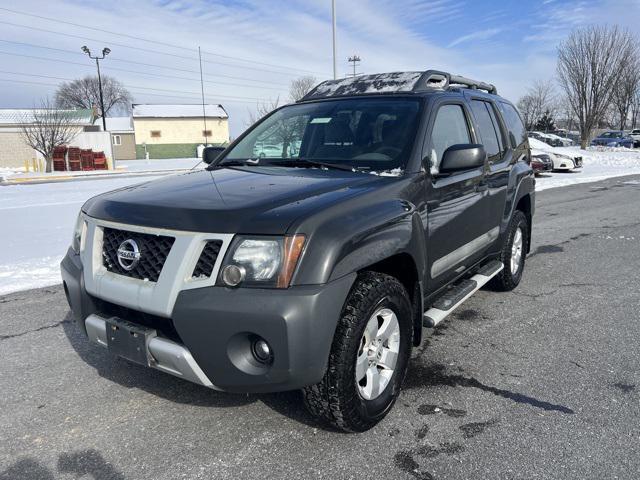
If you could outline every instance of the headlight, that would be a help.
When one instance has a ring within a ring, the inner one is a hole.
[[[75,253],[79,253],[82,246],[85,228],[85,223],[83,215],[81,211],[78,215],[74,229],[71,246]]]
[[[218,283],[227,286],[259,286],[277,288],[287,288],[290,282],[305,242],[304,234],[284,237],[238,237],[231,246],[226,256],[221,269]]]

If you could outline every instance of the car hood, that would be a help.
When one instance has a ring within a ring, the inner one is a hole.
[[[214,233],[283,234],[295,219],[339,201],[368,192],[379,184],[393,179],[355,172],[313,169],[261,167],[217,169],[213,171],[200,170],[123,188],[94,197],[85,203],[82,210],[89,216],[104,220],[128,224],[170,229]]]

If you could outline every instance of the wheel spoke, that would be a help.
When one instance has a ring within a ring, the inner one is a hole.
[[[387,369],[394,370],[397,362],[398,353],[391,350],[391,349],[384,347],[382,350],[382,355],[378,363],[381,366]]]
[[[377,337],[384,342],[388,340],[398,329],[398,323],[396,315],[392,311],[388,310],[383,310],[380,315],[384,319],[382,324],[377,331]]]
[[[380,392],[380,375],[376,367],[372,366],[367,370],[366,375],[366,385],[364,391],[369,399],[377,397]]]
[[[364,350],[357,359],[356,366],[356,380],[359,382],[365,377],[369,364],[367,352],[368,351]]]
[[[368,343],[375,339],[377,335],[378,329],[377,319],[373,316],[368,322],[364,332],[365,339]]]

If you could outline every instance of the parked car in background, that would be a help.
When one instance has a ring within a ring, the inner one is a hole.
[[[562,142],[558,139],[554,139],[550,134],[545,133],[536,131],[533,131],[528,133],[529,138],[537,139],[551,146],[563,146]]]
[[[634,141],[634,148],[636,148],[640,147],[640,129],[634,129],[630,132],[630,136]]]
[[[634,139],[623,131],[615,130],[611,130],[602,133],[591,141],[591,146],[623,147],[628,148],[633,148],[634,144]]]
[[[260,158],[276,158],[282,156],[282,146],[263,144],[264,145],[259,145],[254,148],[253,153],[254,156]]]
[[[559,146],[572,146],[574,145],[574,141],[568,138],[564,138],[564,137],[554,134],[550,133],[545,134],[555,142],[558,143],[559,141]]]
[[[529,138],[529,142],[532,154],[533,155],[542,153],[548,155],[553,163],[553,171],[570,171],[582,167],[582,156],[573,156],[563,151],[549,145],[535,138]]]
[[[531,166],[536,176],[544,172],[548,172],[553,170],[553,161],[548,153],[532,149],[531,152]]]

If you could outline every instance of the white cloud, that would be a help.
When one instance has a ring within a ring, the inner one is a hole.
[[[486,40],[496,35],[503,30],[499,28],[489,28],[482,30],[478,31],[459,37],[449,43],[448,47],[453,47],[466,42],[477,40]]]

